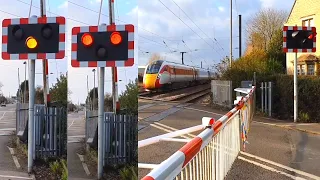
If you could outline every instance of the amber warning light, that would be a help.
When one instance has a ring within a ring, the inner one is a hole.
[[[110,37],[111,41],[112,44],[117,45],[121,43],[122,41],[122,37],[120,33],[118,32],[113,32]]]
[[[29,49],[33,49],[37,47],[38,43],[36,39],[33,37],[31,36],[26,39],[26,44]]]
[[[93,43],[93,38],[90,34],[86,33],[84,34],[83,35],[81,39],[82,43],[86,46],[91,46]]]

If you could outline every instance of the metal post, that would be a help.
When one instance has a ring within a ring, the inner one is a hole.
[[[35,89],[35,59],[30,59],[32,60],[29,60],[29,100],[29,113],[28,132],[28,172],[30,173],[32,172],[33,162],[33,144],[34,138],[33,133],[34,129],[34,107]]]
[[[232,41],[232,36],[233,38],[232,33],[232,3],[233,5],[232,1],[234,0],[230,0],[231,5],[230,12],[230,67],[232,67],[232,48],[233,50]]]
[[[102,179],[103,171],[103,165],[104,167],[103,160],[103,148],[103,139],[104,133],[103,135],[103,131],[104,111],[104,83],[105,71],[105,67],[99,67],[99,74],[98,72],[99,80],[98,85],[99,90],[98,91],[98,124],[98,168],[97,172],[98,176],[98,179]],[[100,17],[102,8],[103,0],[101,0],[100,5],[100,10],[98,20],[98,25],[100,22]],[[110,5],[109,7],[109,11],[113,11],[110,9]],[[111,2],[111,0],[109,0],[109,5]]]
[[[92,109],[94,111],[95,97],[95,69],[91,70],[94,72],[94,80],[93,84],[94,82],[93,92],[93,96]]]
[[[255,89],[254,98],[254,110],[253,108],[255,114],[256,108],[256,91]],[[257,87],[256,84],[256,72],[254,72],[254,76],[253,81],[254,86]]]
[[[23,99],[23,103],[26,103],[26,99],[25,95],[26,91],[26,76],[27,66],[27,62],[26,61],[24,62],[25,66],[25,75],[24,88]]]
[[[264,111],[264,84],[265,83],[261,82],[261,109],[263,113]]]
[[[47,108],[48,104],[48,93],[49,95],[48,91],[49,87],[48,82],[48,61],[47,59],[43,59],[42,63],[43,71],[43,91],[44,103]],[[41,17],[46,17],[46,7],[45,0],[40,0],[40,13]]]
[[[268,106],[269,104],[268,110],[269,108],[269,117],[273,116],[272,115],[272,95],[271,97],[272,93],[272,82],[269,82],[269,99],[268,104],[269,102]]]
[[[98,94],[98,103],[99,101],[98,108],[98,179],[101,179],[103,174],[103,133],[103,124],[104,106],[104,83],[105,69],[104,67],[100,67],[98,77],[99,75]]]
[[[267,82],[263,82],[265,83],[264,89],[265,87],[265,94],[264,92],[265,97],[265,101],[263,102],[265,102],[265,106],[263,107],[265,107],[265,111],[263,112],[267,113],[268,112],[267,107],[268,109],[268,103],[267,99],[268,93],[268,87]]]
[[[181,59],[182,57],[182,64],[184,64],[184,54],[188,52],[180,52],[182,55]]]
[[[241,27],[242,25],[241,15],[239,15],[239,59],[242,55],[242,30],[241,29],[243,28]]]
[[[17,98],[20,104],[21,100],[21,98],[20,100],[21,96],[21,88],[20,81],[19,68],[18,69],[18,89],[19,87],[18,96]]]
[[[294,66],[294,122],[297,122],[298,104],[298,87],[297,72],[297,53],[295,53]]]

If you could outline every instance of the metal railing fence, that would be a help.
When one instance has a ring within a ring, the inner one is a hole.
[[[213,119],[204,117],[202,120],[205,128],[201,133],[186,144],[179,150],[159,165],[138,163],[139,168],[149,168],[154,169],[141,180],[164,179],[220,179],[224,179],[240,151],[240,142],[245,149],[245,146],[247,135],[254,112],[254,107],[255,87],[252,88],[248,95],[242,98],[236,106],[226,114],[215,122]],[[139,142],[139,148],[146,144],[149,145],[158,142],[163,139],[174,141],[177,140],[171,137],[176,137],[182,134],[189,133],[200,127],[195,126],[194,129],[190,128],[183,130],[179,130],[179,133],[175,132],[155,137]]]

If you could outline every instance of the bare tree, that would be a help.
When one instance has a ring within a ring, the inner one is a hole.
[[[150,57],[148,63],[148,64],[158,60],[164,60],[165,58],[159,54],[157,53],[153,53]]]
[[[286,21],[287,15],[288,15],[286,11],[279,10],[268,8],[270,9],[263,9],[256,13],[252,18],[252,19],[248,21],[246,31],[247,29],[248,35],[248,42],[246,42],[254,48],[255,49],[256,48],[260,49],[267,50],[268,45],[273,37],[279,29],[281,29]]]

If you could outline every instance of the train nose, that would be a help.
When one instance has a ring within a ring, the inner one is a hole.
[[[152,89],[156,88],[157,74],[146,74],[144,78],[144,82],[143,85],[144,83],[144,88],[147,89]]]

